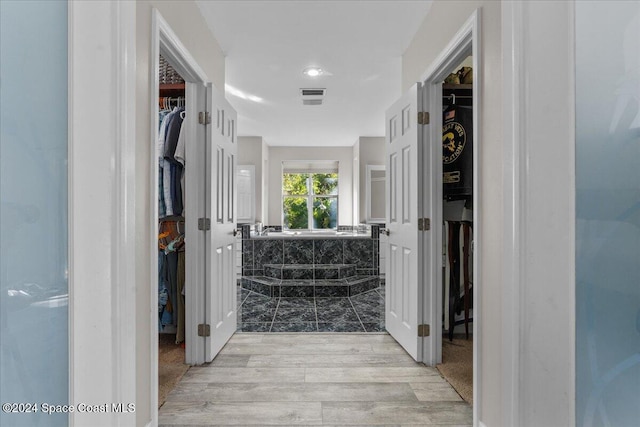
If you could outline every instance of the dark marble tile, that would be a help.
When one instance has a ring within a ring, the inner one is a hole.
[[[373,268],[373,239],[346,239],[344,242],[344,264],[355,264],[359,268]]]
[[[264,269],[243,269],[243,276],[247,277],[256,276],[263,276],[264,274]]]
[[[251,308],[241,307],[238,311],[238,323],[244,323],[269,322],[273,321],[276,311],[275,309],[267,309]]]
[[[294,297],[292,298],[281,298],[278,305],[278,308],[289,309],[307,309],[311,310],[315,309],[315,303],[314,298],[298,298]]]
[[[354,304],[355,310],[357,312],[358,316],[363,323],[373,323],[383,321],[385,317],[385,313],[384,306],[381,307],[377,306],[370,306],[363,304]]]
[[[299,268],[287,268],[283,269],[282,273],[283,275],[283,279],[290,280],[312,280],[314,272],[312,268],[305,268],[301,267]]]
[[[277,266],[269,265],[264,265],[264,275],[267,277],[278,278],[282,279],[283,269],[282,265]]]
[[[380,233],[380,226],[376,224],[372,224],[371,227],[371,235],[372,239],[379,239]]]
[[[273,296],[273,286],[265,283],[260,282],[246,278],[243,278],[243,287],[246,289],[264,296],[269,297]]]
[[[376,291],[370,291],[361,294],[350,297],[351,302],[355,305],[360,304],[366,305],[372,307],[377,307],[382,306],[384,309],[384,305],[385,301]]]
[[[342,307],[318,307],[317,310],[317,316],[318,322],[330,323],[339,322],[358,322],[359,320],[357,315],[353,308],[349,307],[348,308]]]
[[[268,296],[265,296],[252,292],[247,296],[242,306],[242,307],[246,309],[276,309],[278,305],[278,298],[272,298]]]
[[[360,322],[331,322],[327,323],[323,322],[318,322],[318,331],[321,332],[365,332],[365,330]]]
[[[251,225],[249,224],[243,224],[241,228],[242,232],[242,238],[245,239],[250,239]]]
[[[274,322],[301,322],[316,321],[316,314],[315,310],[306,308],[286,308],[278,307],[274,320]]]
[[[262,269],[265,264],[283,264],[283,240],[279,239],[256,239],[254,242],[254,268],[258,269]]]
[[[357,271],[356,267],[354,266],[345,266],[342,270],[341,268],[341,273],[340,278],[348,278],[356,275]]]
[[[338,279],[340,276],[340,270],[338,267],[326,266],[316,266],[314,269],[314,276],[316,280],[331,279]]]
[[[373,278],[362,280],[350,286],[350,296],[353,296],[367,292],[378,288],[378,282],[377,278],[373,277]]]
[[[385,293],[385,287],[383,286],[380,287],[375,290],[380,294],[380,295],[383,299],[384,298],[386,297]]]
[[[379,259],[380,255],[379,240],[373,240],[373,267],[375,268],[379,268]]]
[[[316,298],[315,301],[317,310],[335,308],[341,308],[345,310],[352,309],[352,305],[349,298]]]
[[[271,322],[261,322],[257,323],[251,322],[246,322],[242,323],[238,322],[237,332],[269,332],[271,328]]]
[[[243,304],[247,297],[250,295],[251,291],[244,288],[239,288],[239,292],[237,301],[239,306],[240,305]]]
[[[378,276],[379,274],[379,269],[375,268],[360,268],[356,269],[356,275],[363,276]]]
[[[250,239],[242,240],[242,265],[243,269],[254,269],[254,241]]]
[[[313,244],[313,240],[301,240],[289,239],[284,241],[284,264],[313,264],[314,257],[313,256],[314,249]]]
[[[380,321],[382,322],[367,323],[363,323],[364,329],[365,327],[366,332],[385,332],[386,330],[384,321]]]
[[[349,292],[348,286],[342,285],[325,285],[319,284],[321,285],[316,284],[315,289],[315,298],[342,297],[347,297]]]
[[[271,329],[271,332],[317,332],[317,326],[316,322],[274,322]]]
[[[314,297],[314,285],[289,285],[283,282],[283,283],[280,287],[280,297]]]
[[[383,321],[385,317],[385,306],[384,299],[374,290],[350,297],[350,299],[360,319],[364,323],[373,323]]]
[[[344,251],[343,246],[344,239],[314,239],[314,256],[315,264],[343,264]]]

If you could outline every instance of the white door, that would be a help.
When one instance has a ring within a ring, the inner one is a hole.
[[[207,234],[206,249],[207,264],[205,286],[206,318],[209,331],[203,332],[206,337],[205,358],[207,362],[212,360],[235,332],[237,323],[236,310],[236,239],[235,235],[236,225],[236,184],[237,142],[236,130],[237,116],[222,94],[209,84],[207,94],[207,110],[210,114],[210,124],[207,124],[207,152],[208,164],[207,169],[206,216],[210,221],[210,230]]]
[[[418,332],[420,305],[422,298],[422,261],[421,238],[418,225],[422,207],[421,165],[419,161],[422,157],[422,126],[418,124],[418,114],[422,105],[421,83],[417,83],[386,112],[386,168],[387,174],[386,187],[386,216],[388,235],[386,246],[386,328],[398,343],[416,360],[420,360],[422,347]]]

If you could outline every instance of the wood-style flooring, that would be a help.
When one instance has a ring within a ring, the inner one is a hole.
[[[192,368],[187,372],[159,411],[159,426],[268,425],[309,425],[464,426],[472,426],[472,409],[441,376],[437,370],[417,363],[387,334],[272,334],[243,333],[234,335],[212,363]]]

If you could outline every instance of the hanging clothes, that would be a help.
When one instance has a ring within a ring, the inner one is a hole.
[[[183,164],[175,158],[176,150],[181,132],[185,115],[184,107],[175,107],[172,111],[164,116],[160,128],[158,139],[158,154],[160,178],[159,189],[159,211],[162,217],[176,215],[182,215],[184,210],[183,197]]]
[[[185,317],[184,292],[185,275],[184,260],[184,219],[169,218],[160,221],[158,240],[159,257],[158,264],[159,281],[158,285],[159,299],[158,303],[159,319],[159,326],[161,331],[168,325],[175,326],[177,333],[176,342],[184,341],[184,321]]]

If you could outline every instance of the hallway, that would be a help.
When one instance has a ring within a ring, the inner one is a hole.
[[[211,364],[190,368],[159,411],[159,426],[191,425],[379,425],[472,426],[472,409],[440,375],[436,369],[415,363],[388,334],[235,334]]]

